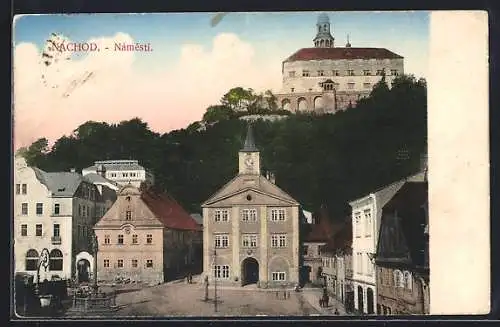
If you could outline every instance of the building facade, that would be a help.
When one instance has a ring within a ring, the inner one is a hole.
[[[49,254],[49,265],[48,270],[41,269],[40,280],[58,277],[65,279],[76,278],[80,280],[87,280],[92,277],[92,269],[93,263],[90,246],[92,227],[96,220],[105,213],[116,197],[113,191],[106,188],[101,193],[93,183],[75,172],[46,172],[35,167],[29,167],[24,159],[16,156],[15,161],[14,186],[14,241],[15,271],[37,275],[39,257],[45,248]]]
[[[425,177],[425,173],[419,173],[393,183],[363,197],[349,203],[352,208],[352,222],[353,230],[352,241],[353,281],[355,300],[355,309],[366,314],[375,314],[377,306],[377,296],[376,292],[377,282],[374,260],[378,238],[382,213],[382,209],[386,204],[407,181],[424,181]]]
[[[427,190],[427,183],[408,182],[404,185],[383,209],[383,213],[375,261],[377,266],[377,293],[378,299],[377,310],[379,314],[388,315],[429,314],[429,272],[428,249]]]
[[[154,185],[154,174],[138,163],[138,160],[106,160],[104,161],[96,161],[94,165],[83,169],[81,174],[85,175],[92,173],[100,175],[122,186],[129,184],[131,184],[136,187],[140,187],[142,183]]]
[[[211,197],[202,204],[203,212],[203,232],[204,274],[212,281],[216,280],[229,285],[243,285],[254,283],[263,288],[281,285],[293,285],[299,283],[299,232],[300,222],[298,202],[261,174],[260,154],[254,142],[251,126],[249,126],[244,146],[239,153],[239,173]]]
[[[201,258],[195,258],[193,245],[200,240],[201,230],[198,225],[184,209],[173,199],[167,195],[144,187],[140,189],[130,184],[122,187],[119,192],[117,200],[107,213],[95,224],[94,230],[98,240],[97,274],[100,281],[112,281],[117,278],[152,284],[158,284],[166,281],[192,266],[196,260],[201,260]]]
[[[369,95],[374,85],[384,77],[389,87],[394,79],[404,73],[404,58],[384,48],[370,48],[352,47],[348,40],[345,47],[335,47],[335,40],[331,33],[330,20],[326,14],[321,14],[318,18],[316,29],[317,33],[313,41],[315,47],[300,49],[285,60],[282,64],[283,85],[281,90],[276,96],[280,108],[294,112],[302,112],[333,113],[355,105],[358,100]]]

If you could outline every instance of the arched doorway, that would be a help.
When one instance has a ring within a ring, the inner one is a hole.
[[[367,313],[370,314],[374,314],[374,297],[373,290],[370,288],[368,288],[367,291]]]
[[[90,273],[90,263],[88,260],[84,259],[80,259],[77,263],[77,276],[78,282],[87,282],[89,281]]]
[[[259,281],[259,265],[256,259],[251,257],[248,257],[243,261],[242,266],[242,286],[246,285],[256,283]]]
[[[323,109],[324,105],[323,104],[323,98],[321,96],[314,98],[314,108],[315,110],[319,110]]]
[[[360,312],[364,312],[364,306],[363,299],[364,295],[363,293],[363,289],[360,285],[359,287],[358,285],[357,290],[358,309]]]
[[[298,111],[306,111],[308,110],[308,106],[307,101],[305,98],[302,97],[298,99],[297,105]]]
[[[284,110],[291,111],[291,104],[289,99],[284,99],[282,102],[282,109]]]

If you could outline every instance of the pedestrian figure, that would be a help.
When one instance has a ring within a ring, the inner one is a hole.
[[[339,312],[337,308],[335,308],[335,312],[334,313],[335,315],[339,315]]]
[[[286,289],[283,293],[284,297],[285,300],[286,298]]]
[[[279,299],[279,293],[280,292],[276,291],[276,299]]]

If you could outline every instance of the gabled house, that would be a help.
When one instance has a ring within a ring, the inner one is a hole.
[[[135,281],[157,284],[178,276],[192,269],[195,262],[202,259],[194,257],[196,240],[201,238],[201,228],[187,212],[171,197],[150,187],[137,188],[131,184],[121,187],[118,195],[118,199],[105,215],[93,227],[98,240],[98,279],[102,281],[111,281],[118,277]]]
[[[422,314],[429,313],[429,290],[428,229],[427,206],[428,200],[427,183],[407,182],[384,207],[382,217],[375,260],[377,268],[377,277],[378,313],[383,315],[394,314]]]

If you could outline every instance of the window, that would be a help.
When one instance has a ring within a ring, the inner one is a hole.
[[[43,203],[36,203],[36,215],[43,215]]]
[[[317,74],[318,72],[318,76],[324,76],[324,71],[322,70],[318,70]]]
[[[53,236],[60,236],[60,224],[54,224],[53,227]]]
[[[284,221],[286,216],[285,215],[285,209],[272,209],[271,212],[271,221]]]
[[[42,236],[42,224],[36,224],[36,236]]]
[[[105,268],[109,268],[109,265],[110,263],[109,259],[105,259],[104,258],[103,265]]]
[[[373,276],[374,269],[373,264],[370,259],[368,255],[368,253],[366,253],[365,256],[366,256],[365,259],[367,267],[367,274],[371,276],[372,274]]]
[[[117,176],[116,173],[111,173],[111,177],[116,177]]]
[[[398,76],[398,71],[395,69],[391,69],[391,75],[396,76]]]
[[[339,76],[339,71],[337,70],[333,70],[332,74],[333,72],[333,76]]]
[[[117,267],[119,268],[123,268],[123,259],[118,259],[117,262]]]
[[[136,259],[132,259],[132,268],[137,268],[138,266],[138,260]]]
[[[360,222],[361,218],[361,214],[360,212],[356,212],[354,215],[355,220],[355,224],[354,229],[355,227],[355,233],[356,237],[360,237],[361,233],[361,227]]]
[[[372,219],[371,210],[367,209],[368,210],[364,210],[365,231],[365,235],[368,236],[372,235],[371,234],[372,228]]]
[[[122,173],[123,178],[124,177],[128,177],[128,173]]]
[[[134,234],[133,236],[132,234],[132,244],[138,244],[138,235]]]
[[[363,70],[363,75],[366,76],[371,76],[371,71],[369,70]]]
[[[376,75],[379,76],[383,75],[384,70],[382,69],[380,69],[376,71]]]
[[[22,184],[22,194],[25,194],[23,195],[27,194],[27,184]]]
[[[31,249],[27,251],[25,265],[25,270],[28,271],[36,271],[38,268],[39,255],[37,251],[33,249]]]
[[[228,222],[229,218],[228,210],[215,210],[215,222]]]
[[[271,246],[275,248],[282,247],[286,247],[286,234],[274,234],[272,235],[271,236]]]
[[[79,204],[78,211],[78,215],[81,216],[82,216],[82,208],[81,204]]]
[[[356,255],[356,259],[357,271],[359,274],[362,274],[363,270],[362,257],[362,253],[358,252]]]
[[[86,206],[82,206],[82,216],[85,217],[87,216],[86,210]]]
[[[129,210],[127,210],[126,213],[126,219],[127,221],[131,220],[132,214],[133,213]]]
[[[110,244],[110,235],[105,235],[104,238],[104,244]]]
[[[350,76],[354,76],[354,70],[347,70],[347,75]]]
[[[351,82],[347,84],[349,90],[350,89],[354,89],[355,83],[353,83]]]
[[[303,247],[303,255],[307,255],[308,253],[308,247],[309,246],[305,245]]]
[[[243,234],[242,237],[242,246],[246,248],[253,248],[257,247],[257,235],[255,234]]]
[[[402,272],[398,270],[395,270],[393,274],[394,282],[394,286],[397,287],[404,287],[404,283],[403,276]]]
[[[228,279],[229,277],[229,266],[227,265],[215,265],[213,269],[213,276],[217,279]]]
[[[308,70],[303,70],[302,72],[302,76],[305,77],[309,77],[310,75],[310,74]]]
[[[153,260],[150,259],[146,261],[146,267],[149,268],[153,268]]]
[[[404,288],[411,290],[412,288],[412,276],[410,272],[409,271],[405,271],[404,274]]]
[[[26,224],[22,224],[21,227],[21,236],[27,236],[27,226]]]
[[[58,249],[54,249],[50,252],[49,257],[49,270],[52,271],[59,271],[63,270],[63,256],[62,252]]]
[[[28,203],[22,203],[21,206],[21,211],[22,215],[28,215]]]
[[[295,71],[289,71],[289,77],[295,77]]]
[[[122,234],[119,234],[118,237],[118,244],[122,245],[123,243],[124,245],[124,239]]]
[[[272,281],[284,281],[286,280],[286,276],[285,272],[272,272]]]
[[[295,92],[294,91],[294,88],[291,88],[291,93]]]
[[[146,243],[148,244],[152,244],[152,234],[147,234],[146,239]]]
[[[364,83],[363,86],[365,89],[370,89],[371,87],[371,83]]]
[[[249,222],[256,222],[257,218],[257,213],[256,209],[243,209],[242,212],[242,221]]]
[[[136,177],[136,173],[130,173],[131,177]]]
[[[59,215],[60,213],[60,204],[56,203],[55,205],[54,203],[54,215]]]
[[[215,237],[215,248],[226,248],[228,247],[228,243],[229,237],[227,234],[216,234]]]
[[[16,184],[16,193],[17,195],[21,193],[21,185],[20,184]]]

